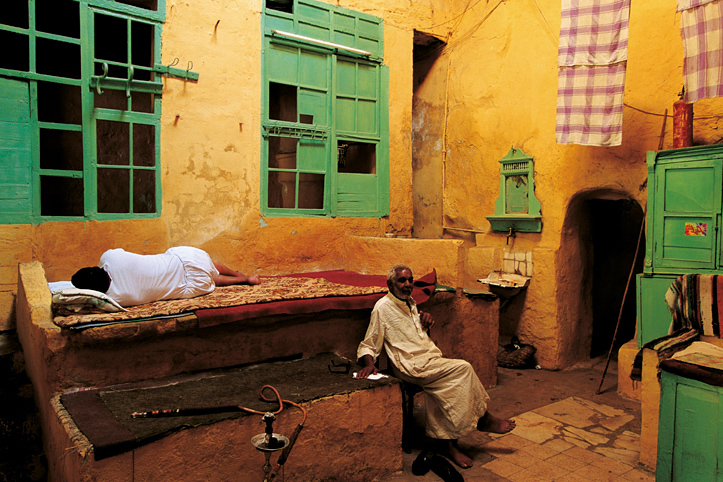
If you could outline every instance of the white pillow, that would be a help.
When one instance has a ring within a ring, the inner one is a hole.
[[[111,312],[128,311],[104,293],[95,290],[71,288],[54,292],[52,298],[54,305],[61,305],[67,310],[77,312],[83,310],[94,309],[106,312]]]

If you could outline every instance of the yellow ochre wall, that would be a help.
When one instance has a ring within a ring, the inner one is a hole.
[[[635,2],[631,10],[629,55],[624,116],[623,146],[609,148],[557,145],[555,141],[556,61],[560,14],[560,0],[363,0],[339,0],[332,3],[384,18],[384,63],[389,66],[390,216],[381,219],[261,217],[260,210],[260,128],[261,0],[167,1],[167,18],[163,32],[162,63],[189,64],[200,75],[198,83],[164,78],[161,128],[162,214],[158,219],[92,222],[53,222],[36,225],[0,225],[0,329],[13,329],[18,262],[41,260],[50,281],[68,279],[78,267],[95,264],[104,250],[117,247],[141,253],[157,253],[175,245],[193,245],[207,250],[215,260],[246,272],[266,275],[339,268],[381,274],[395,258],[410,263],[417,273],[436,267],[441,284],[479,288],[476,279],[501,266],[505,254],[530,253],[534,273],[520,312],[519,332],[538,347],[538,362],[545,368],[562,368],[588,356],[591,329],[585,301],[580,299],[582,242],[575,237],[575,223],[566,217],[571,200],[582,193],[604,192],[607,197],[636,200],[645,206],[646,152],[657,148],[666,107],[670,112],[682,85],[683,52],[674,0]],[[499,188],[499,162],[512,145],[535,158],[536,196],[541,203],[544,227],[540,234],[519,233],[508,244],[504,233],[492,233],[485,216],[493,214]],[[695,143],[709,144],[720,140],[716,116],[723,103],[718,99],[696,102]],[[437,36],[448,45],[422,75],[413,68],[414,30]],[[434,239],[385,240],[386,232]],[[668,119],[663,148],[672,146],[672,118]],[[426,129],[431,133],[429,139],[416,135]]]

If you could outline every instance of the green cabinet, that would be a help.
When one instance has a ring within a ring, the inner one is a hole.
[[[646,251],[643,274],[637,277],[637,317],[638,329],[637,342],[639,347],[654,339],[667,334],[671,318],[664,300],[665,293],[674,279],[683,274],[696,273],[723,274],[720,232],[723,184],[723,145],[711,145],[661,151],[652,151],[647,154],[648,174],[647,226]]]
[[[670,273],[675,274],[721,271],[719,226],[721,221],[721,202],[723,158],[723,146],[715,145],[648,153],[648,203],[647,218],[648,222],[645,267],[645,273],[650,274]]]
[[[661,391],[656,478],[656,482],[696,482],[723,481],[723,465],[719,467],[718,460],[723,461],[723,441],[720,437],[723,433],[723,405],[721,401],[722,388],[691,379],[663,370],[661,374]]]
[[[645,343],[668,334],[671,321],[670,313],[665,300],[665,294],[677,275],[653,275],[640,274],[636,276],[637,309],[637,336],[638,348],[642,348]]]

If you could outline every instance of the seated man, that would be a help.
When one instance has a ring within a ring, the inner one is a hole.
[[[426,432],[429,437],[440,441],[443,450],[460,468],[472,467],[472,459],[458,449],[457,440],[475,429],[495,433],[507,433],[515,427],[515,421],[499,419],[486,410],[489,397],[470,364],[463,360],[444,358],[441,351],[428,336],[428,331],[435,322],[429,313],[419,312],[412,297],[413,277],[411,269],[403,265],[394,265],[387,274],[388,294],[377,302],[372,312],[371,319],[365,338],[359,345],[357,355],[363,368],[357,373],[357,378],[365,378],[377,372],[374,362],[384,347],[397,378],[423,387],[425,395],[426,419]]]
[[[248,276],[220,264],[214,263],[205,251],[191,247],[172,247],[162,254],[154,255],[143,255],[127,252],[122,249],[112,249],[105,252],[100,259],[99,266],[82,268],[72,276],[71,281],[76,288],[91,289],[105,293],[122,306],[132,306],[160,300],[191,298],[212,292],[216,286],[222,286],[242,284],[254,285],[259,283],[259,276]]]

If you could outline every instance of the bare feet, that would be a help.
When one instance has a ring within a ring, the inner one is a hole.
[[[456,440],[449,440],[446,449],[446,454],[455,464],[461,468],[465,469],[473,467],[473,460],[468,456],[461,451],[458,446]]]
[[[478,420],[477,429],[480,431],[500,434],[504,434],[510,432],[515,428],[516,424],[514,420],[509,420],[501,419],[487,412]]]
[[[249,275],[248,277],[247,275],[248,284],[251,285],[255,285],[260,284],[260,277],[257,275]]]

